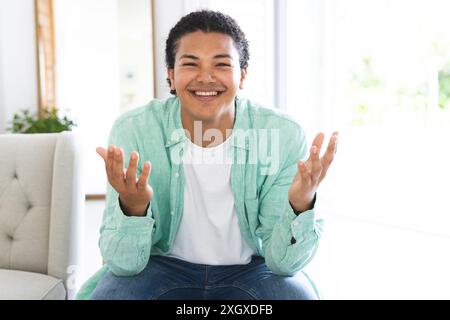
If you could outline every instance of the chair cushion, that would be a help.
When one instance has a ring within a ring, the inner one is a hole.
[[[64,300],[66,297],[66,291],[62,280],[43,274],[22,271],[12,270],[0,269],[0,300]]]
[[[49,250],[52,241],[49,237],[50,227],[49,222],[54,222],[51,214],[53,203],[53,190],[64,187],[53,184],[55,168],[55,149],[58,135],[18,135],[0,135],[0,152],[2,156],[0,162],[0,268],[14,270],[21,270],[48,274]],[[70,206],[68,201],[66,206]]]

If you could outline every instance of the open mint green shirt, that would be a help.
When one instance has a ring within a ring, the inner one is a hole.
[[[233,161],[231,172],[231,185],[240,227],[244,240],[261,256],[265,257],[266,264],[275,274],[291,276],[308,264],[316,252],[324,221],[315,218],[314,210],[308,210],[296,216],[288,202],[287,193],[297,169],[296,161],[307,159],[308,147],[304,133],[300,126],[288,116],[274,110],[261,107],[248,100],[236,98],[236,117],[231,139]],[[115,122],[111,130],[108,145],[112,144],[124,148],[126,165],[132,151],[140,152],[139,169],[146,160],[152,162],[152,171],[149,179],[154,195],[145,217],[131,217],[124,215],[119,205],[117,192],[108,184],[106,202],[99,240],[100,249],[105,265],[85,283],[77,295],[77,299],[88,299],[98,282],[108,270],[119,276],[134,276],[145,268],[151,255],[164,255],[170,251],[181,220],[183,211],[184,181],[183,166],[180,162],[186,137],[182,127],[180,113],[180,101],[176,96],[163,100],[153,100],[147,105],[130,111],[120,116]],[[263,144],[268,139],[274,143]]]

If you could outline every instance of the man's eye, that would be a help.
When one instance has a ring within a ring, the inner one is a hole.
[[[186,66],[196,66],[196,64],[194,63],[184,63],[181,65]]]
[[[217,66],[222,67],[229,67],[232,65],[224,63],[220,63],[218,64],[217,65]]]

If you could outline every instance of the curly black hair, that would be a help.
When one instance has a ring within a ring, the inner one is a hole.
[[[203,10],[190,13],[182,18],[170,31],[166,43],[165,55],[166,67],[170,69],[174,69],[176,51],[178,47],[178,40],[187,34],[198,31],[209,32],[216,32],[226,34],[232,38],[239,55],[241,69],[247,68],[250,55],[249,50],[249,44],[243,32],[235,20],[229,16],[220,12],[208,10]],[[171,94],[176,94],[176,90],[170,90]],[[170,87],[170,79],[167,80]]]

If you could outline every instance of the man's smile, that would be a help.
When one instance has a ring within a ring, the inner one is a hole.
[[[206,91],[200,90],[188,90],[189,93],[198,100],[205,102],[206,101],[212,101],[218,98],[224,91],[218,91],[210,90]]]

